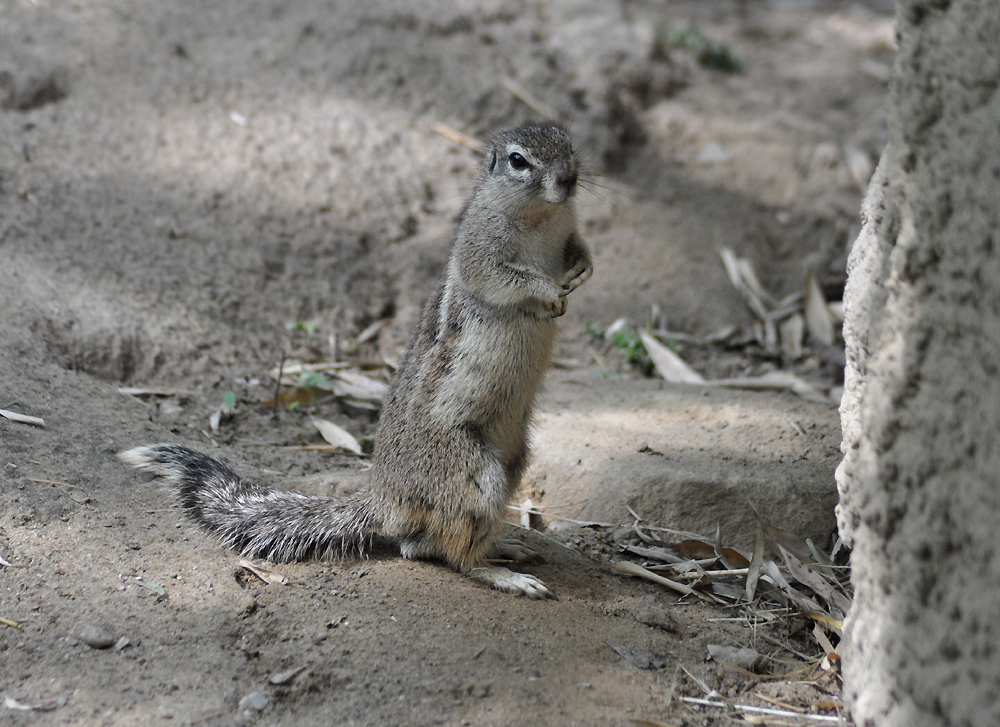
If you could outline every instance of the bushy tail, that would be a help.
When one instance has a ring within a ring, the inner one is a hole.
[[[256,486],[245,482],[224,464],[196,451],[171,444],[157,444],[135,448],[118,454],[124,462],[163,477],[185,514],[203,528],[220,539],[222,544],[246,556],[259,557],[274,562],[286,562],[310,559],[333,559],[363,553],[381,529],[364,492],[345,498],[311,496]]]

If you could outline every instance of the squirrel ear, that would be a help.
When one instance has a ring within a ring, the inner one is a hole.
[[[497,154],[495,149],[491,153],[491,160],[489,170],[492,174],[495,168],[497,160]]]

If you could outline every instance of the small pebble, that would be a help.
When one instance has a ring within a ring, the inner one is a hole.
[[[654,596],[650,595],[636,600],[631,609],[633,617],[640,623],[672,633],[679,633],[679,626],[673,617],[665,608],[660,605]]]
[[[757,651],[751,648],[742,648],[711,644],[706,647],[710,657],[717,662],[732,665],[750,672],[756,671],[763,658]]]
[[[304,671],[307,667],[303,665],[272,675],[269,680],[269,683],[273,685],[283,685],[291,683],[300,673]]]
[[[261,711],[268,705],[269,701],[267,696],[259,692],[252,692],[241,699],[239,703],[239,709],[244,710],[252,709],[257,711]]]
[[[92,648],[97,649],[105,649],[111,647],[116,643],[116,639],[113,635],[102,629],[96,626],[91,625],[86,627],[79,635],[80,640]]]

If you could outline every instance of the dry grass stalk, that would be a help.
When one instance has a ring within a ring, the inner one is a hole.
[[[434,123],[431,128],[436,133],[452,141],[477,152],[482,151],[486,145],[477,138],[470,136],[442,123]]]
[[[535,96],[523,86],[516,81],[505,76],[500,78],[501,85],[519,100],[545,119],[561,124],[562,120],[557,113],[551,107]]]

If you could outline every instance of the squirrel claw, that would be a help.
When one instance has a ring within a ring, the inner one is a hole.
[[[484,583],[495,589],[506,592],[525,596],[533,600],[556,599],[555,594],[545,586],[543,582],[531,575],[510,571],[509,569],[497,566],[475,567],[467,574],[474,579]]]
[[[582,260],[570,271],[568,281],[562,285],[563,294],[567,295],[588,280],[591,276],[593,272],[593,267],[586,260]]]

